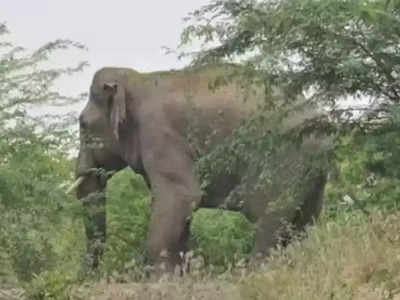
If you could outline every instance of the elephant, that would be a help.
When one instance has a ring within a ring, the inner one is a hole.
[[[206,188],[202,187],[195,166],[198,157],[214,149],[226,139],[230,137],[241,121],[255,111],[263,98],[260,93],[246,93],[240,83],[233,80],[214,88],[212,83],[232,69],[228,66],[204,66],[178,70],[143,73],[127,68],[106,67],[96,71],[90,88],[89,99],[79,118],[80,136],[80,146],[76,169],[76,183],[74,188],[85,209],[85,226],[87,238],[87,252],[91,258],[90,267],[94,269],[98,267],[106,237],[105,191],[109,177],[114,173],[127,167],[142,175],[152,194],[150,225],[146,244],[148,262],[155,265],[164,264],[170,271],[181,262],[183,252],[187,251],[191,214],[200,207],[215,208],[224,206],[226,197],[237,185],[240,178],[240,170],[235,174],[227,173],[218,175]],[[225,208],[243,212],[248,219],[257,223],[254,251],[266,254],[279,243],[278,233],[283,216],[301,230],[320,215],[327,171],[318,169],[313,176],[304,177],[305,168],[289,172],[287,165],[305,153],[311,157],[317,152],[325,151],[317,139],[310,139],[297,148],[282,152],[278,158],[283,161],[280,170],[282,176],[300,178],[306,188],[294,199],[301,204],[294,209],[282,210],[278,213],[266,213],[267,202],[284,196],[283,189],[292,184],[290,180],[279,189],[276,184],[266,193],[250,195],[244,203],[225,205]]]

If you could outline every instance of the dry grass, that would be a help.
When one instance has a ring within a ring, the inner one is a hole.
[[[274,256],[264,270],[250,276],[241,287],[244,299],[275,299],[283,300],[287,299],[306,300],[337,299],[344,300],[348,299],[367,300],[400,299],[400,213],[387,216],[378,213],[369,217],[357,216],[341,225],[337,223],[329,222],[311,229],[307,239],[301,242],[295,243]]]
[[[400,213],[388,215],[377,213],[369,217],[357,215],[341,222],[323,222],[309,230],[308,238],[294,243],[287,248],[276,252],[269,262],[245,277],[230,272],[223,281],[212,276],[199,277],[188,275],[182,278],[165,276],[162,280],[137,283],[112,284],[100,283],[74,290],[72,300],[88,299],[115,300],[136,299],[194,299],[221,300],[225,299],[320,300],[329,299],[380,300],[389,299],[400,300]]]
[[[180,279],[176,278],[168,280],[161,280],[156,282],[138,283],[116,283],[112,284],[102,283],[97,283],[96,285],[82,288],[71,293],[72,299],[77,300],[133,300],[155,300],[168,299],[213,300],[228,299],[237,300],[241,299],[239,293],[238,287],[233,284],[226,281],[211,280],[207,281],[196,281],[189,277]]]
[[[92,299],[107,300],[146,299],[189,299],[222,300],[226,299],[317,300],[331,299],[377,300],[391,299],[400,300],[400,212],[389,215],[376,213],[368,217],[357,215],[352,216],[346,220],[324,221],[309,230],[308,238],[294,243],[287,248],[276,252],[268,263],[251,272],[247,269],[235,269],[225,274],[218,276],[202,273],[187,275],[180,277],[166,275],[158,280],[119,283],[114,280],[84,284],[71,290],[67,298],[51,298],[51,299],[88,300]]]

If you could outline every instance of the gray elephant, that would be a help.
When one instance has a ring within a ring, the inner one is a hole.
[[[242,119],[253,112],[262,99],[261,94],[245,92],[237,83],[233,82],[211,90],[210,83],[214,82],[219,76],[229,72],[230,67],[222,66],[143,74],[126,68],[104,68],[95,73],[90,90],[90,98],[80,117],[80,148],[76,171],[77,182],[74,186],[77,190],[77,195],[86,209],[85,225],[88,242],[88,252],[92,258],[91,267],[97,268],[106,238],[105,198],[104,193],[109,173],[128,167],[143,176],[152,193],[152,210],[147,245],[147,255],[150,263],[155,264],[164,262],[169,270],[181,262],[180,252],[186,252],[192,211],[200,207],[216,208],[223,206],[229,209],[242,211],[251,221],[257,222],[254,252],[266,253],[280,241],[277,234],[282,225],[282,217],[301,229],[319,215],[327,173],[320,169],[310,173],[310,167],[291,168],[295,165],[304,165],[304,158],[325,151],[318,140],[312,139],[305,140],[300,148],[292,147],[276,155],[277,167],[274,171],[279,178],[285,177],[290,179],[273,183],[266,192],[250,194],[244,203],[226,205],[226,197],[238,184],[241,174],[223,173],[219,174],[202,191],[199,175],[195,170],[195,162],[199,156],[209,152],[229,137]],[[266,209],[269,202],[285,198],[285,190],[293,184],[292,178],[301,179],[301,192],[294,194],[298,205],[268,213]]]

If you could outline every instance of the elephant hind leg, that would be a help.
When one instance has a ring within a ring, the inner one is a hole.
[[[290,243],[294,236],[304,231],[306,225],[312,223],[315,219],[319,217],[321,211],[325,184],[327,179],[325,173],[321,173],[312,177],[305,183],[303,185],[305,189],[300,196],[299,203],[302,203],[300,208],[290,207],[267,214],[266,213],[258,218],[256,231],[254,252],[269,255],[271,249],[275,247],[279,244],[285,246]]]
[[[256,226],[255,240],[255,244],[253,250],[253,254],[257,255],[260,254],[263,256],[268,256],[271,250],[276,247],[280,244],[284,243],[286,239],[286,235],[291,224],[289,220],[293,220],[294,210],[289,209],[288,211],[287,209],[271,214],[266,214],[258,219]]]
[[[327,180],[327,176],[325,173],[321,173],[314,177],[313,177],[307,185],[307,191],[303,195],[302,204],[300,208],[297,212],[295,217],[293,221],[296,230],[300,231],[304,230],[305,226],[308,224],[312,224],[319,216],[321,212],[325,187]]]

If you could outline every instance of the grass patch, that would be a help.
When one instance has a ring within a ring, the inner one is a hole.
[[[368,217],[364,215],[354,214],[342,221],[323,221],[317,226],[310,228],[307,239],[295,242],[287,248],[276,251],[273,256],[263,270],[251,275],[243,284],[241,290],[243,299],[276,299],[283,300],[288,299],[305,300],[338,299],[342,300],[351,299],[400,299],[400,213],[388,215],[378,212]]]

